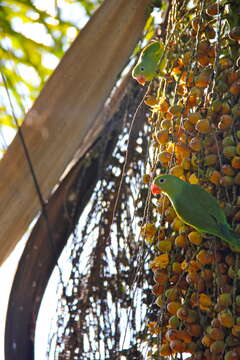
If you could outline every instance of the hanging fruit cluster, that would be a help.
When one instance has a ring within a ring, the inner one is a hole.
[[[166,49],[168,61],[167,73],[164,78],[155,79],[150,86],[150,91],[145,100],[151,111],[148,121],[152,128],[152,172],[172,174],[192,184],[198,183],[215,196],[226,213],[229,223],[240,236],[240,72],[240,3],[236,0],[229,3],[221,1],[183,1],[177,0],[171,9],[166,38]],[[240,359],[240,262],[239,255],[233,252],[219,239],[212,236],[204,236],[180,220],[166,197],[162,196],[156,200],[151,222],[143,224],[141,233],[145,240],[155,248],[156,255],[151,264],[154,275],[154,284],[152,290],[159,308],[159,318],[148,324],[150,335],[159,339],[151,354],[155,358],[166,358],[184,353],[188,360],[212,360],[216,359],[233,360]],[[142,180],[146,184],[150,183],[150,177],[147,173]]]

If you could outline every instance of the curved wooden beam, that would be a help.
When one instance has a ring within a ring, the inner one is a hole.
[[[146,8],[153,0],[106,0],[95,13],[76,39],[48,81],[35,103],[26,116],[21,128],[44,200],[48,198],[50,193],[56,184],[67,165],[93,125],[107,98],[119,74],[130,55],[138,39],[141,35],[146,19],[147,12]],[[0,163],[0,210],[1,216],[0,239],[0,264],[6,259],[40,209],[39,201],[23,151],[19,136],[17,135]]]

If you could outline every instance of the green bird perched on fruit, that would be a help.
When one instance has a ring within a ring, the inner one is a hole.
[[[214,197],[200,186],[195,184],[190,184],[172,175],[162,175],[155,178],[152,184],[151,189],[153,194],[165,193],[168,197],[178,217],[185,223],[191,226],[200,232],[217,236],[227,243],[233,251],[240,251],[240,239],[232,229],[228,223],[225,214]]]
[[[164,45],[162,41],[154,41],[144,48],[141,53],[137,63],[132,72],[132,77],[138,81],[142,85],[144,85],[146,81],[150,81],[156,76],[163,76],[166,65],[167,60],[164,54]]]

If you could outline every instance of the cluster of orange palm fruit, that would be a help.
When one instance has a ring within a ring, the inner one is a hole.
[[[148,121],[152,127],[153,150],[156,160],[156,167],[161,169],[161,173],[166,172],[192,183],[198,183],[215,196],[226,212],[229,222],[240,236],[240,88],[240,68],[239,51],[234,53],[233,49],[240,48],[240,27],[236,26],[229,29],[226,15],[231,9],[226,5],[212,1],[206,1],[201,14],[198,6],[191,11],[191,21],[183,36],[181,30],[186,24],[183,19],[178,26],[178,32],[169,45],[169,52],[177,54],[177,58],[170,63],[168,75],[165,80],[165,86],[158,90],[159,82],[155,82],[156,95],[148,95],[144,101],[152,110]],[[155,203],[153,210],[153,221],[142,225],[141,235],[156,249],[156,255],[151,264],[155,284],[152,289],[160,312],[158,320],[150,322],[148,326],[151,336],[156,336],[155,357],[164,359],[183,354],[187,360],[240,360],[240,259],[220,239],[204,236],[180,220],[166,197],[162,196]],[[149,184],[152,178],[147,173],[143,178],[144,184]],[[202,1],[194,2],[200,5]]]

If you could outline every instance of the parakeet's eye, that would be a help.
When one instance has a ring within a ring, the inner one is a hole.
[[[164,183],[165,181],[164,177],[163,179],[162,177],[159,181],[160,183]]]
[[[144,67],[142,67],[144,66],[140,67],[140,71],[144,72],[142,71],[144,71]]]

